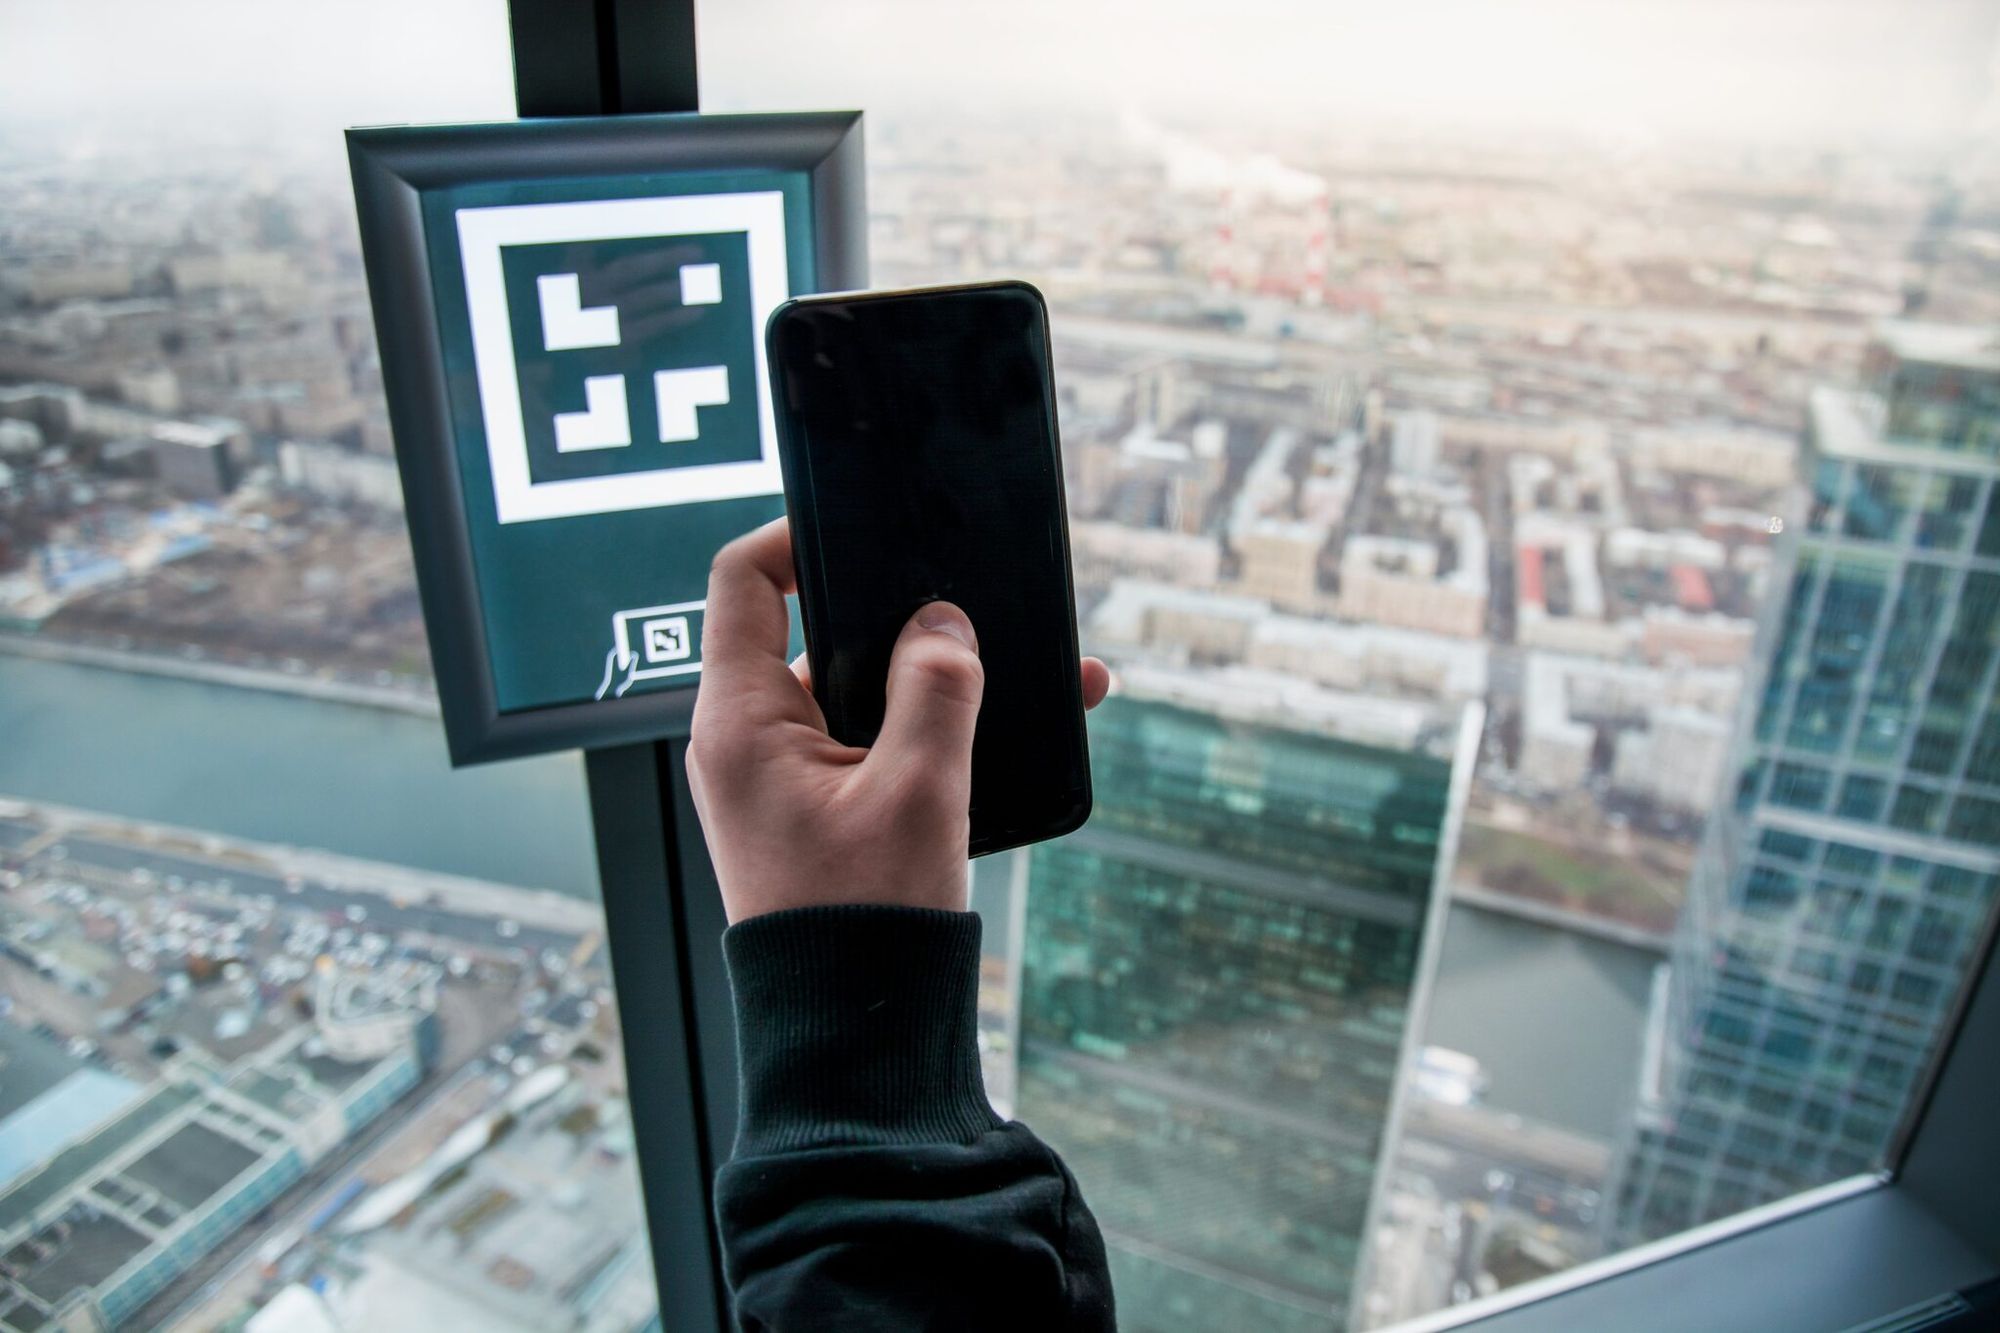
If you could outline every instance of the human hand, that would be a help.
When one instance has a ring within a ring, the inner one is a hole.
[[[919,608],[895,644],[888,677],[886,718],[875,746],[845,746],[831,737],[800,663],[786,664],[789,624],[784,597],[795,588],[788,522],[780,518],[730,543],[717,556],[710,576],[703,644],[703,672],[688,751],[689,782],[731,923],[796,906],[877,904],[966,909],[972,739],[984,681],[972,625],[959,608],[939,601]],[[1080,666],[1085,707],[1094,707],[1109,692],[1109,671],[1100,660],[1085,657]]]

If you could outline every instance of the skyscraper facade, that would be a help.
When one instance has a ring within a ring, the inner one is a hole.
[[[1092,717],[1096,809],[1087,830],[1032,852],[1020,997],[1019,1112],[1065,1156],[1108,1236],[1123,1328],[1343,1328],[1400,1057],[1447,809],[1452,763],[1434,753],[1373,747],[1186,706],[1118,697]]]
[[[1734,789],[1711,816],[1678,933],[1659,1061],[1652,1067],[1612,1218],[1615,1244],[1651,1239],[1878,1166],[1931,1054],[1992,907],[2000,864],[2000,710],[1994,698],[2000,627],[2000,342],[1994,330],[1889,325],[1871,356],[1871,388],[1813,392],[1805,441],[1810,511],[1780,545],[1778,591],[1742,722]]]

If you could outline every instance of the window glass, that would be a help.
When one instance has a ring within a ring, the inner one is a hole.
[[[1841,787],[1838,812],[1841,817],[1865,822],[1878,817],[1887,794],[1887,783],[1881,778],[1856,773],[1845,779]]]
[[[1915,563],[1903,570],[1903,583],[1879,657],[1870,698],[1855,739],[1855,754],[1867,759],[1888,759],[1898,753],[1911,718],[1914,700],[1929,663],[1923,649],[1941,617],[1949,613],[1954,580],[1944,567]]]
[[[1932,477],[1923,510],[1918,519],[1918,545],[1949,550],[1960,548],[1970,528],[1971,515],[1976,511],[1980,482],[1976,478],[1960,475],[1939,474]]]
[[[1774,803],[1802,809],[1817,810],[1823,805],[1830,789],[1830,775],[1824,768],[1806,764],[1781,763],[1774,768],[1771,783],[1770,800]]]
[[[1021,855],[1006,882],[1021,898],[987,994],[1020,1041],[989,1079],[1069,1160],[1106,1230],[1125,1321],[1144,1329],[1380,1327],[1880,1164],[1992,906],[1990,646],[1975,630],[2000,531],[1993,485],[1997,381],[1987,341],[2000,305],[1968,201],[1996,197],[1990,174],[1935,155],[1959,128],[1942,112],[1899,150],[1866,150],[1883,110],[1991,47],[1916,40],[1892,4],[1749,18],[1769,46],[1688,6],[1493,5],[1471,10],[1347,5],[1155,6],[1139,28],[1117,6],[1022,4],[975,27],[883,0],[816,23],[794,2],[705,8],[705,78],[711,105],[869,107],[871,261],[881,285],[1027,277],[1051,299],[1082,640],[1118,670],[1122,691],[1091,721],[1099,810],[1082,834]],[[764,32],[810,24],[813,60],[773,57]],[[1734,81],[1719,101],[1684,96],[1727,50]],[[1452,773],[1440,829],[1419,759]],[[1859,116],[1856,86],[1909,88]],[[1424,916],[1380,917],[1390,884]],[[1393,799],[1368,753],[1405,765]]]
[[[1975,546],[1976,553],[1985,557],[2000,557],[2000,486],[1989,487],[1987,503]]]
[[[1842,748],[1868,649],[1874,641],[1876,622],[1886,598],[1890,571],[1884,562],[1865,556],[1836,559],[1821,590],[1817,624],[1811,636],[1805,673],[1791,700],[1788,741],[1794,748],[1830,754]]]
[[[867,108],[872,271],[878,285],[1027,277],[1051,304],[1082,638],[1121,679],[1091,727],[1100,809],[1084,832],[976,868],[987,946],[980,1031],[990,1094],[1064,1153],[1106,1230],[1124,1325],[1136,1329],[1379,1328],[1879,1165],[1968,970],[1997,889],[2000,746],[1992,667],[2000,605],[2000,377],[1990,357],[1992,166],[1957,152],[1991,37],[1962,15],[1913,28],[1896,3],[1716,10],[1678,4],[1250,5],[958,4],[744,0],[700,11],[707,109]],[[493,1308],[528,1310],[523,1326],[633,1327],[653,1304],[578,764],[560,759],[445,772],[337,134],[342,123],[508,115],[506,25],[491,4],[80,3],[0,13],[0,46],[26,52],[0,96],[0,796],[0,1038],[40,1091],[0,1108],[2,1325],[31,1328],[76,1298],[113,1326],[216,1326],[318,1301],[381,1327],[495,1327]]]
[[[1847,536],[1891,541],[1898,535],[1911,509],[1913,496],[1928,478],[1912,470],[1875,466],[1860,466],[1855,473],[1855,484],[1847,504],[1844,531]]]
[[[493,5],[260,4],[202,0],[167,8],[87,0],[0,9],[10,71],[0,101],[0,647],[0,1270],[0,1328],[638,1328],[656,1305],[580,766],[571,755],[451,773],[430,683],[339,134],[348,123],[510,112],[504,10]]]

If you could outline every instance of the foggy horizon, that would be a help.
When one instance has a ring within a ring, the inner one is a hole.
[[[1402,6],[1346,2],[1308,8],[1249,0],[1225,8],[1186,0],[1077,6],[1042,0],[983,10],[891,0],[854,0],[836,10],[795,0],[743,0],[699,9],[704,111],[863,107],[885,123],[916,115],[1013,116],[1043,112],[1114,118],[1136,114],[1167,125],[1191,115],[1217,126],[1348,125],[1367,135],[1395,129],[1479,135],[1565,132],[1611,141],[1715,140],[1757,143],[1954,146],[2000,124],[1995,75],[2000,5],[1964,0],[1901,7],[1890,0],[1768,0],[1753,4],[1650,0],[1608,8],[1582,0],[1537,0],[1501,7],[1470,0],[1433,0]],[[203,0],[158,7],[129,0],[20,0],[0,10],[0,47],[33,55],[0,90],[0,131],[144,114],[188,120],[255,115],[251,126],[288,129],[390,121],[511,118],[511,62],[503,0],[445,0],[419,5],[360,0],[338,6]]]

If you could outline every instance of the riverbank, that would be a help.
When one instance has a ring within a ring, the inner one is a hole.
[[[1452,885],[1451,898],[1453,903],[1530,922],[1628,947],[1665,955],[1670,951],[1672,938],[1670,934],[1467,883],[1459,882]]]
[[[435,696],[389,687],[171,655],[102,647],[9,632],[0,632],[0,652],[27,658],[310,698],[328,702],[380,709],[433,719],[440,715]]]
[[[600,930],[595,856],[582,765],[576,754],[550,755],[452,770],[437,722],[402,709],[360,708],[286,689],[239,689],[207,680],[0,652],[0,792],[40,807],[103,812],[111,819],[163,830],[194,860],[230,865],[229,847],[261,849],[308,882],[383,887],[410,907],[369,907],[370,921],[423,912],[430,891],[474,914],[496,913],[520,923],[519,941],[530,940],[542,920],[572,936],[585,911]],[[1505,900],[1476,904],[1457,894],[1447,921],[1425,1040],[1474,1056],[1491,1077],[1490,1105],[1601,1139],[1616,1133],[1636,1080],[1647,1004],[1661,947],[1657,941],[1624,941],[1586,919]],[[287,893],[283,873],[257,893]],[[264,874],[237,859],[238,872]]]
[[[44,654],[0,653],[0,792],[27,800],[273,845],[314,849],[384,864],[595,898],[596,862],[580,756],[553,754],[453,770],[438,720],[404,707],[375,707],[287,688],[244,688],[212,678],[127,670],[124,663],[85,664]]]
[[[292,882],[310,880],[340,893],[373,896],[397,904],[416,903],[457,914],[518,923],[579,936],[602,928],[602,914],[596,903],[546,890],[530,889],[311,849],[261,843],[198,830],[0,795],[0,820],[39,827],[31,846],[78,837],[115,844],[191,878],[210,877],[219,880],[269,879]]]
[[[447,873],[466,873],[476,884],[523,876],[572,895],[596,892],[596,865],[575,757],[548,757],[454,772],[446,760],[436,698],[347,682],[0,631],[0,657],[51,664],[41,671],[93,671],[122,686],[16,682],[17,719],[0,703],[0,733],[19,750],[0,757],[0,791],[42,803],[102,810],[168,827],[206,827],[235,837]],[[1468,883],[1455,883],[1453,903],[1660,956],[1668,951],[1669,935]],[[337,797],[317,809],[278,799],[274,779]],[[162,698],[143,683],[147,676],[183,684],[193,695]],[[283,701],[308,701],[335,709],[309,718]]]

